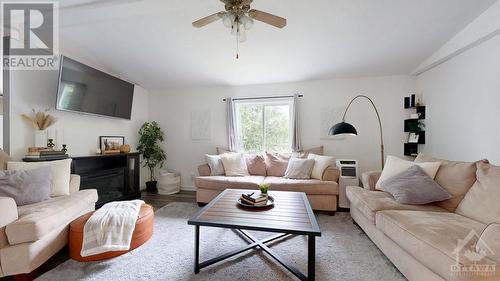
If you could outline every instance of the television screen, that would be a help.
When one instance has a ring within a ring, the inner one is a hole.
[[[62,56],[60,68],[58,89],[56,109],[61,110],[113,117],[127,119],[131,119],[131,113],[133,100],[134,84],[127,82],[66,57]]]

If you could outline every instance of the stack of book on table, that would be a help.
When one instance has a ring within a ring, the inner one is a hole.
[[[67,155],[65,151],[53,150],[41,150],[37,151],[29,151],[27,155],[24,157],[27,159],[32,159],[49,160],[53,160],[64,159],[68,158],[68,153]]]
[[[265,206],[267,203],[268,198],[267,194],[263,194],[259,193],[260,194],[253,193],[251,194],[242,194],[240,198],[241,202],[245,204],[256,206]]]

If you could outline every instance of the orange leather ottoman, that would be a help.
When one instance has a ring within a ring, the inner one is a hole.
[[[113,251],[86,257],[82,257],[80,254],[83,241],[83,233],[84,225],[93,213],[93,212],[88,213],[76,219],[70,224],[69,235],[69,251],[71,259],[83,262],[96,261],[107,259],[119,256],[132,250],[140,246],[150,239],[153,232],[154,212],[152,206],[144,203],[141,207],[133,234],[129,251]]]

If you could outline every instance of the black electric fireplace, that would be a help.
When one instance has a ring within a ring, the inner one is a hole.
[[[125,154],[100,155],[72,157],[72,174],[78,174],[81,178],[80,189],[96,189],[99,197],[96,205],[97,209],[107,202],[140,198],[139,175],[140,171],[139,158],[139,153],[127,153]]]

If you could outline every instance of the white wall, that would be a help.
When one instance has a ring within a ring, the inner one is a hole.
[[[194,189],[192,175],[197,174],[197,165],[204,163],[204,153],[215,153],[215,147],[227,145],[225,126],[226,122],[226,114],[225,103],[221,100],[226,97],[237,97],[286,95],[296,93],[305,94],[300,103],[300,108],[303,147],[308,148],[324,144],[326,154],[342,158],[359,159],[361,171],[380,169],[379,136],[376,116],[368,101],[359,99],[348,112],[347,120],[357,127],[359,136],[342,140],[321,140],[321,108],[346,106],[350,99],[360,93],[370,96],[379,108],[384,128],[386,154],[402,156],[405,135],[403,131],[403,119],[408,116],[403,107],[403,97],[416,90],[416,81],[414,77],[406,76],[387,77],[348,79],[340,79],[280,84],[230,87],[213,87],[185,88],[150,91],[150,118],[159,122],[166,134],[166,145],[168,168],[182,173],[182,185],[184,189]],[[211,140],[203,141],[191,141],[191,130],[190,117],[191,111],[211,110]],[[332,125],[341,120],[331,120]]]
[[[500,140],[500,36],[497,36],[435,68],[420,75],[418,81],[428,109],[426,122],[428,134],[427,143],[424,148],[427,153],[448,159],[467,160],[473,161],[487,157],[493,163],[500,164],[500,151],[498,147]]]
[[[500,142],[500,127],[498,123],[500,117],[500,2],[497,2],[454,37],[420,66],[424,72],[418,76],[418,85],[427,105],[427,144],[423,147],[425,152],[441,158],[473,161],[487,157],[493,163],[500,164],[500,152],[497,147]]]
[[[19,160],[26,154],[27,148],[34,145],[34,131],[21,117],[21,113],[29,113],[31,109],[42,110],[46,108],[51,108],[51,113],[57,118],[57,122],[52,128],[64,133],[64,141],[68,146],[69,154],[74,155],[87,155],[95,153],[98,146],[98,136],[109,135],[125,136],[125,142],[131,145],[132,150],[136,149],[138,138],[138,131],[141,125],[149,119],[148,108],[148,92],[139,86],[135,86],[132,115],[131,120],[126,120],[95,116],[59,111],[55,111],[58,71],[11,71],[11,80],[10,149],[11,158]],[[140,182],[145,182],[143,175]]]

